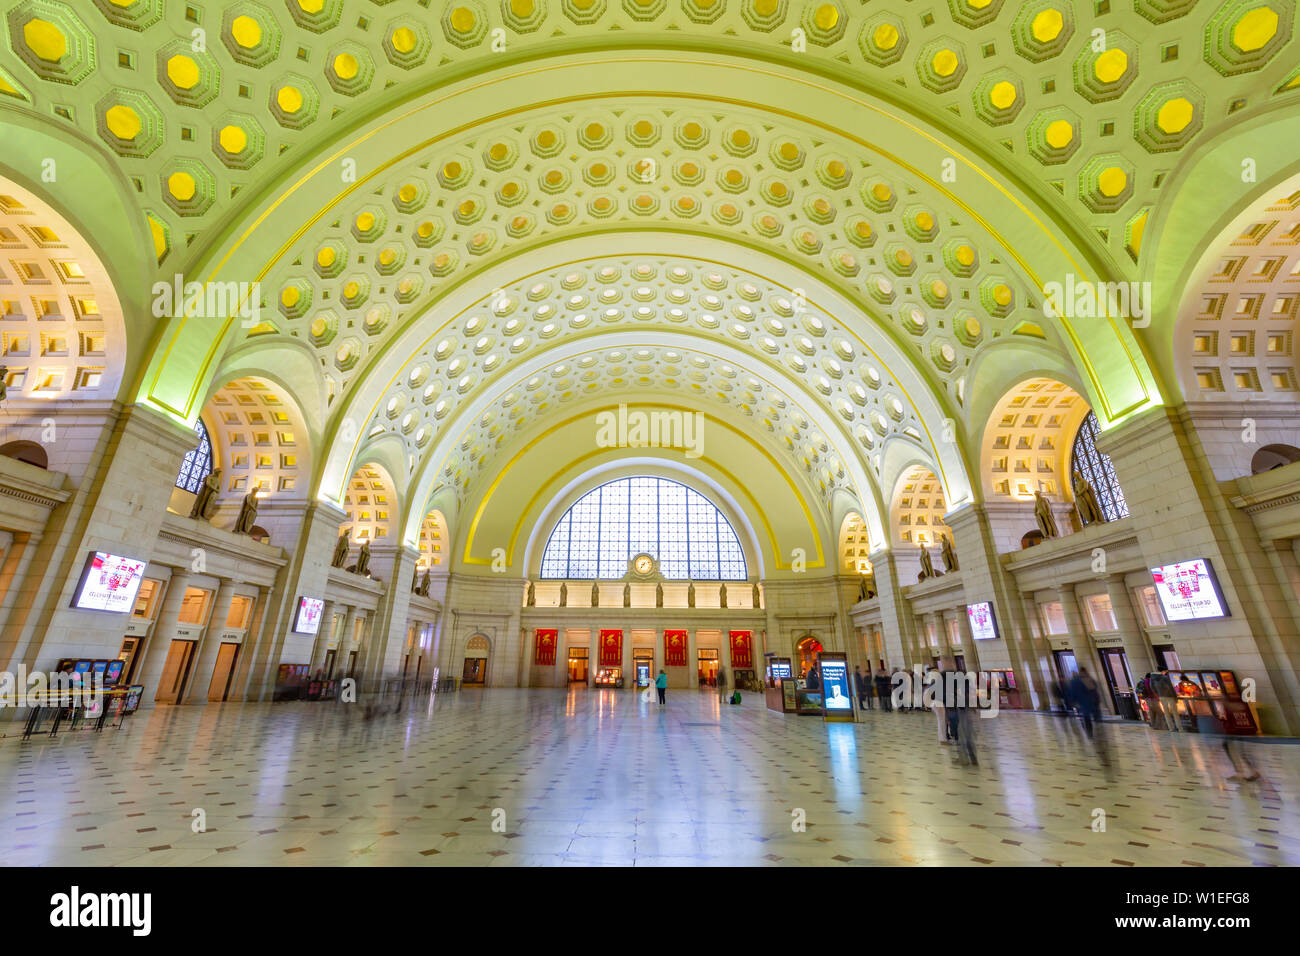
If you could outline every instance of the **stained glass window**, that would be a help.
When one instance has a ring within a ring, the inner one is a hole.
[[[203,423],[199,420],[196,427],[196,431],[199,441],[197,447],[186,454],[182,462],[175,484],[187,491],[197,494],[205,478],[212,469],[212,450],[210,440]]]
[[[720,580],[746,580],[746,563],[736,534],[728,520],[714,504],[694,490],[673,480],[650,477],[618,479],[592,490],[579,499],[558,522],[549,539],[542,558],[541,577],[556,579],[619,579],[626,573],[628,559],[645,552],[657,558],[661,574],[667,579]]]
[[[1099,425],[1095,413],[1089,411],[1079,428],[1074,441],[1072,453],[1072,474],[1081,474],[1093,487],[1104,516],[1108,522],[1127,516],[1130,512],[1118,481],[1110,457],[1096,450],[1095,441],[1100,432]]]

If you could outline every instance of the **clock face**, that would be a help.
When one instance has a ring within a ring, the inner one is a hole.
[[[634,565],[636,571],[641,574],[649,574],[653,569],[654,564],[652,558],[648,555],[640,555],[635,558]]]

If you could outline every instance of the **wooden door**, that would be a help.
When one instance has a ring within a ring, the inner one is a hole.
[[[174,704],[180,699],[194,654],[195,642],[182,640],[171,640],[163,671],[155,698],[155,702]]]
[[[223,701],[227,700],[232,676],[241,644],[225,642],[220,645],[207,696],[208,701]]]

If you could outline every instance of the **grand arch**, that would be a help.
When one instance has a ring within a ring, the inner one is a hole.
[[[451,282],[464,281],[485,263],[541,240],[569,234],[646,228],[656,221],[689,222],[699,215],[700,199],[684,208],[664,186],[648,191],[645,213],[620,210],[615,220],[601,219],[599,208],[579,217],[573,208],[546,210],[559,225],[542,226],[543,213],[517,225],[526,235],[514,242],[505,228],[455,231],[455,216],[478,223],[495,208],[498,220],[510,216],[490,186],[507,184],[488,177],[481,190],[463,190],[452,174],[479,175],[470,158],[490,164],[493,145],[502,145],[507,167],[523,152],[527,130],[579,111],[597,117],[608,102],[637,104],[581,127],[595,145],[605,142],[632,113],[671,110],[701,117],[693,129],[705,129],[729,115],[758,133],[766,127],[789,129],[792,163],[815,144],[832,143],[844,169],[867,194],[860,213],[881,216],[926,213],[912,228],[925,234],[955,220],[977,262],[1001,261],[1004,278],[979,291],[996,313],[1035,307],[1041,285],[1055,275],[1104,276],[1084,250],[1071,247],[1029,196],[1016,196],[973,158],[950,148],[936,132],[848,88],[774,67],[761,69],[721,57],[656,55],[619,55],[618,88],[593,89],[590,57],[558,58],[528,69],[502,71],[425,95],[359,130],[345,145],[318,156],[304,175],[273,191],[231,233],[233,242],[212,249],[195,263],[195,272],[211,282],[255,278],[277,291],[289,283],[292,266],[309,262],[333,224],[364,236],[397,215],[389,204],[419,204],[433,170],[443,179],[437,185],[458,203],[451,222],[430,220],[429,237],[460,236],[459,247],[429,253]],[[1077,352],[1079,332],[1062,319],[1063,343],[1085,370],[1099,410],[1111,421],[1159,400],[1154,381],[1145,369],[1130,332],[1116,321],[1089,330],[1089,355]],[[189,318],[173,321],[143,382],[139,397],[181,416],[187,414],[225,339],[214,337],[212,326]],[[755,215],[742,231],[747,242],[827,276],[867,312],[879,312],[870,295],[837,273],[836,264],[864,285],[872,278],[839,232],[782,227],[782,217]],[[942,169],[945,159],[956,159],[985,185],[956,193],[928,171]],[[897,271],[876,265],[888,284],[916,270],[912,251],[889,248]],[[422,278],[403,294],[438,296],[445,283]],[[734,236],[740,228],[701,219],[692,229]],[[253,236],[288,237],[268,259]],[[358,159],[357,182],[340,183],[339,163]],[[881,130],[870,140],[844,131],[851,129]],[[415,215],[406,234],[413,241],[421,237]],[[458,119],[482,115],[491,119],[466,126]],[[638,81],[661,92],[640,97]],[[392,157],[367,169],[364,157]],[[872,223],[862,240],[885,231]],[[238,323],[229,317],[223,333],[228,337]],[[406,316],[420,313],[415,302]]]

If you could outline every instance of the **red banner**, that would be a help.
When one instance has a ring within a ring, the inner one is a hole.
[[[536,629],[535,634],[535,650],[534,663],[540,665],[554,665],[556,661],[556,654],[558,642],[558,629]]]
[[[688,632],[684,630],[664,630],[664,661],[666,666],[686,666],[688,650]]]
[[[600,630],[600,643],[599,666],[622,666],[622,651],[621,647],[623,634],[622,630]]]
[[[729,631],[732,667],[747,668],[753,668],[752,631]]]

